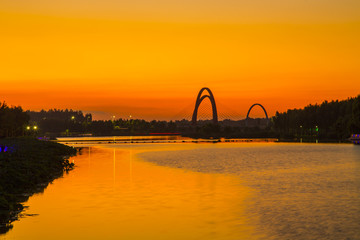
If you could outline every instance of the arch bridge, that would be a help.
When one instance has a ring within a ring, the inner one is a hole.
[[[198,114],[199,105],[200,106],[204,99],[208,98],[210,100],[212,109],[212,120],[214,124],[218,124],[218,115],[217,108],[214,96],[212,92],[208,87],[203,87],[199,92],[196,99],[195,103],[195,107],[192,116],[192,124],[196,126]],[[265,114],[267,122],[268,121],[269,121],[268,115],[266,110],[262,104],[258,103],[254,103],[249,109],[246,116],[245,123],[246,127],[248,125],[248,121],[251,110],[256,106],[257,106],[261,107]],[[206,92],[205,93],[205,94],[202,93]]]
[[[268,120],[268,116],[266,111],[264,107],[260,104],[258,103],[256,103],[252,105],[249,109],[247,113],[246,119],[250,118],[249,117],[249,115],[251,111],[254,106],[260,106],[263,110],[265,114],[267,120]]]
[[[250,113],[253,108],[253,107],[258,106],[260,106],[263,110],[265,114],[267,122],[268,120],[269,122],[268,115],[265,108],[259,103],[256,103],[252,105],[249,109],[247,113],[246,120],[246,126],[248,126],[248,122],[249,116]]]
[[[192,117],[192,124],[194,124],[195,125],[197,121],[197,117],[198,109],[201,103],[205,98],[209,98],[210,101],[212,106],[213,119],[213,123],[216,124],[218,123],[218,117],[216,105],[214,96],[210,89],[206,87],[202,88],[198,93],[196,101],[195,106]],[[205,91],[207,91],[208,95],[203,95],[202,97],[202,93]]]

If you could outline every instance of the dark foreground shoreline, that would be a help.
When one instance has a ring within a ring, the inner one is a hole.
[[[17,220],[19,214],[24,208],[21,203],[26,201],[32,194],[41,192],[55,179],[62,176],[63,172],[73,168],[73,164],[68,161],[69,156],[76,155],[76,149],[54,142],[42,141],[32,138],[8,138],[4,139],[0,139],[0,227],[0,234],[4,234],[12,228],[11,222]]]

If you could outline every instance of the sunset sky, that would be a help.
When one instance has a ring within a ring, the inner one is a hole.
[[[0,0],[0,101],[5,101],[10,105],[21,105],[24,109],[36,110],[54,108],[69,108],[93,113],[95,119],[109,119],[113,116],[126,118],[130,115],[136,118],[155,119],[171,119],[185,111],[191,111],[198,91],[205,86],[211,89],[219,106],[219,114],[232,111],[245,116],[248,109],[252,104],[258,102],[264,105],[270,116],[276,112],[322,102],[323,100],[344,99],[360,94],[360,0],[354,0],[254,0],[250,1],[236,0],[69,0],[54,1],[43,0]],[[254,111],[254,116],[263,116],[261,111]]]

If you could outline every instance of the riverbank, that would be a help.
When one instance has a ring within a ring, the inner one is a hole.
[[[0,139],[0,227],[0,234],[5,233],[12,227],[11,222],[17,219],[18,214],[22,211],[23,207],[21,203],[27,200],[32,194],[43,191],[47,186],[51,182],[56,178],[62,176],[63,172],[73,168],[73,164],[68,161],[68,157],[76,155],[76,149],[60,144],[54,142],[42,141],[32,138],[9,138],[4,139]]]

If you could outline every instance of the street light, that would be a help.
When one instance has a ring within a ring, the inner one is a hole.
[[[33,129],[36,130],[37,128],[37,126],[33,126]]]
[[[30,126],[27,126],[26,129],[29,130],[30,130]]]

